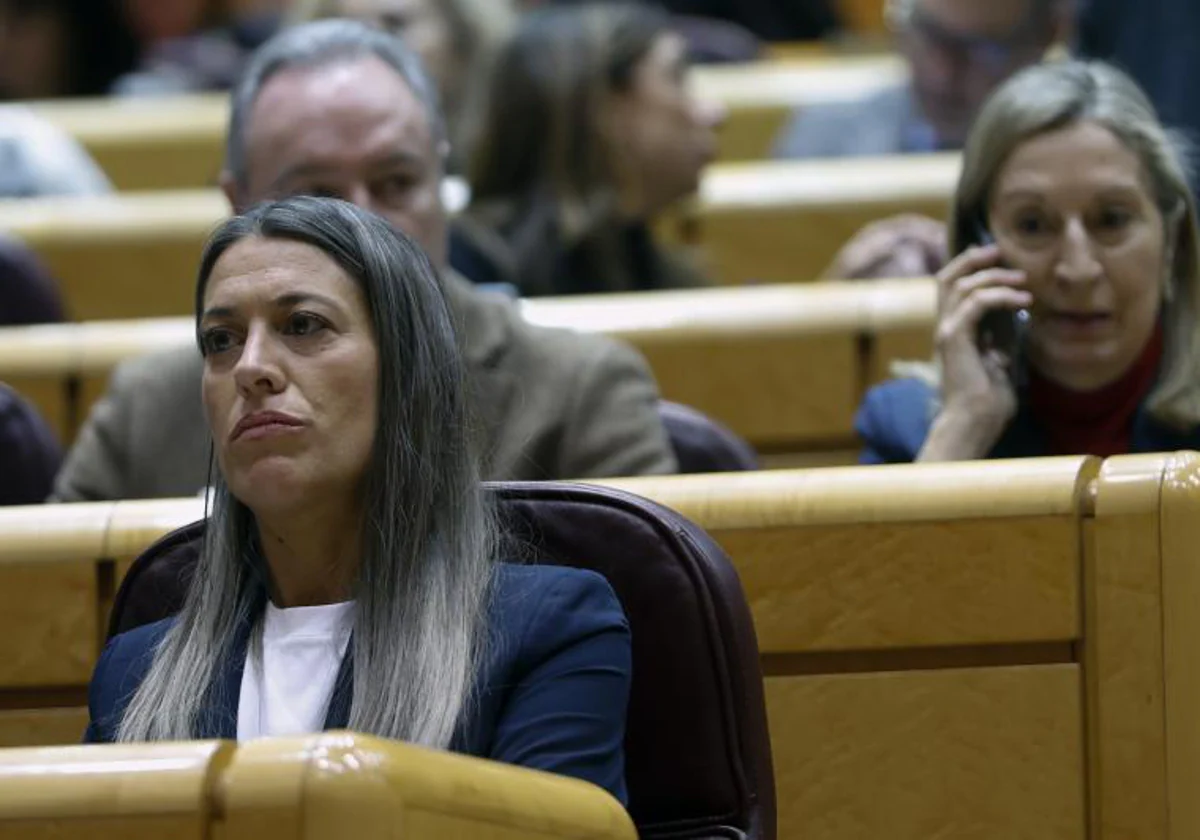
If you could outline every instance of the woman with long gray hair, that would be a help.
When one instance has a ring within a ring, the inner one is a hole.
[[[377,217],[337,199],[295,198],[259,206],[219,227],[203,253],[196,295],[198,344],[204,359],[203,400],[219,469],[199,565],[180,615],[115,637],[97,664],[91,690],[88,740],[125,742],[219,737],[240,739],[345,728],[585,778],[624,798],[622,741],[631,665],[628,626],[616,597],[603,578],[586,571],[496,562],[497,535],[470,442],[467,398],[454,326],[434,272],[418,246]]]
[[[1110,455],[1200,448],[1200,267],[1196,209],[1184,146],[1161,123],[1143,92],[1124,73],[1101,63],[1066,62],[1029,68],[1003,84],[984,106],[968,138],[948,229],[953,252],[960,254],[939,273],[934,366],[909,366],[911,376],[886,383],[869,392],[857,419],[867,462],[936,461],[1076,454]]]

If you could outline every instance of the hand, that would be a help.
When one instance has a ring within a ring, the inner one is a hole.
[[[947,262],[946,230],[944,224],[928,217],[912,214],[893,216],[867,225],[852,237],[841,249],[823,275],[825,279],[867,279],[913,277],[926,277],[937,273]]]
[[[1018,310],[1032,305],[1032,294],[1019,287],[1027,281],[1024,272],[999,267],[1000,251],[995,245],[971,248],[954,259],[938,275],[938,314],[935,338],[935,348],[941,371],[941,409],[917,460],[966,460],[984,457],[995,444],[1016,411],[1017,397],[1009,375],[1010,358],[994,348],[982,353],[977,344],[978,325],[984,313],[995,308]]]

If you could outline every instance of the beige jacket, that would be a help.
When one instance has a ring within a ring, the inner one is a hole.
[[[445,290],[462,328],[468,371],[485,444],[484,475],[488,479],[537,480],[670,473],[677,465],[657,412],[657,388],[645,363],[635,351],[608,338],[534,326],[523,321],[511,300],[475,291],[460,278],[449,278]],[[192,496],[210,482],[210,442],[200,400],[201,360],[196,349],[188,347],[130,360],[116,369],[105,397],[94,406],[56,481],[53,498],[62,501]]]

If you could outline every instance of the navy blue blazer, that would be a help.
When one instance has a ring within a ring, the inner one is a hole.
[[[894,379],[870,389],[856,415],[854,427],[866,446],[860,456],[860,462],[866,464],[914,462],[933,424],[936,392],[928,383],[914,379]],[[1165,452],[1200,449],[1200,427],[1182,431],[1163,425],[1142,409],[1135,416],[1130,452]],[[992,459],[1039,457],[1049,454],[1044,437],[1027,404],[1022,403],[1004,433],[986,457]]]
[[[632,667],[629,626],[620,604],[606,580],[596,573],[559,567],[498,564],[491,605],[489,647],[477,678],[477,700],[466,712],[449,747],[453,751],[582,779],[603,787],[625,804],[626,800],[623,741]],[[112,742],[127,703],[146,674],[156,647],[176,619],[171,618],[123,633],[110,641],[96,666],[89,694],[90,722],[84,739],[88,742]],[[232,654],[213,682],[195,734],[197,739],[236,739],[239,695],[250,630],[246,625],[235,640]],[[324,729],[345,729],[349,715],[353,638],[340,668]]]

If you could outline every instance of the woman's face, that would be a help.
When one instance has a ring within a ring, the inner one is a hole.
[[[258,514],[302,510],[315,502],[356,497],[369,462],[376,431],[378,359],[369,310],[359,285],[319,249],[293,241],[250,237],[231,246],[215,264],[205,291],[200,329],[204,352],[203,399],[220,468],[233,495]]]
[[[1093,122],[1081,122],[1025,140],[1008,158],[994,183],[988,221],[1008,266],[1026,272],[1033,299],[1028,350],[1031,363],[1046,377],[1076,391],[1094,390],[1120,378],[1138,358],[1156,327],[1167,271],[1164,220],[1154,200],[1138,157],[1105,127]]]
[[[616,94],[612,99],[609,143],[627,202],[636,213],[648,217],[697,189],[703,169],[715,156],[717,148],[716,129],[724,119],[724,109],[718,104],[700,102],[689,89],[689,68],[685,41],[673,32],[660,36],[634,70],[629,89]]]

